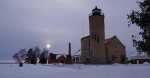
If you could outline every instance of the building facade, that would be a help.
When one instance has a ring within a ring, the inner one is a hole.
[[[120,46],[120,45],[124,45],[122,43],[118,41],[118,45],[116,41],[120,39],[114,38],[113,37],[111,44],[110,43],[106,45],[107,38],[105,41],[105,30],[104,15],[101,11],[101,9],[98,9],[96,6],[95,9],[93,9],[91,14],[89,16],[89,35],[85,37],[81,38],[81,63],[98,64],[103,64],[112,63],[112,61],[117,62],[121,62],[119,58],[118,57],[123,58],[121,57],[124,56],[125,56],[125,48],[124,46]],[[119,49],[114,49],[116,48],[112,47],[116,45],[120,47],[117,48]],[[116,60],[113,60],[114,58],[112,57],[117,57],[117,58],[114,59]]]
[[[123,63],[126,59],[125,47],[119,39],[115,36],[112,37],[105,40],[105,47],[106,55],[107,63],[111,64],[112,63]]]

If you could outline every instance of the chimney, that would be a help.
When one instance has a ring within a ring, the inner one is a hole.
[[[68,53],[70,56],[71,54],[71,43],[69,41]]]

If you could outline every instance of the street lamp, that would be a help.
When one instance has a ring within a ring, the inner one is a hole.
[[[46,48],[49,49],[51,48],[51,44],[46,44]]]

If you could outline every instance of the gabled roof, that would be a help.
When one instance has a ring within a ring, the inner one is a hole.
[[[117,40],[119,44],[120,43],[123,47],[125,47],[121,41],[116,37],[118,36],[113,36],[113,37],[106,39],[104,43],[106,45],[108,45],[114,41],[112,40]]]
[[[112,39],[112,37],[107,39],[106,39],[104,43],[104,44],[108,45],[107,44],[111,43]]]
[[[89,34],[88,36],[82,37],[81,40],[83,40],[89,38],[90,38]]]

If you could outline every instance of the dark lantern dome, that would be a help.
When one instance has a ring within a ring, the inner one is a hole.
[[[92,11],[92,15],[102,15],[101,10],[102,9],[97,8],[97,5]]]

